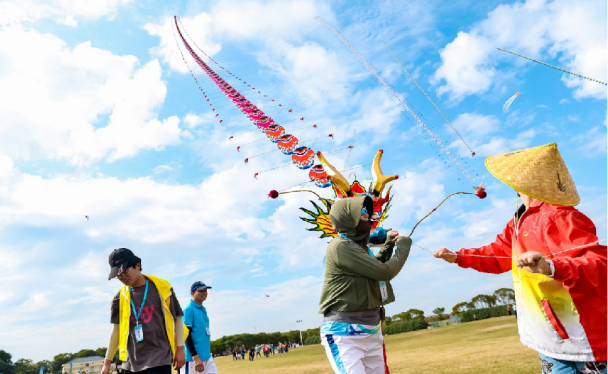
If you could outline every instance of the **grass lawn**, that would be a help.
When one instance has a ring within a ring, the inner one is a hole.
[[[399,334],[385,337],[388,361],[391,373],[483,373],[536,374],[541,372],[539,359],[536,352],[521,345],[517,331],[515,317],[502,317],[432,329]],[[238,373],[311,373],[333,373],[323,348],[320,344],[292,349],[286,354],[276,354],[270,358],[258,357],[253,362],[249,362],[246,355],[245,361],[233,361],[231,356],[216,358],[216,364],[221,374]]]

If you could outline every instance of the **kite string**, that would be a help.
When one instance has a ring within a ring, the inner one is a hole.
[[[446,121],[472,154],[474,153],[470,146],[456,129],[445,115],[428,95],[417,82],[409,73],[404,67],[391,50],[388,46],[386,42],[383,42],[384,44],[391,54],[401,67],[402,69],[415,84],[433,105]]]
[[[350,150],[344,165],[344,168],[342,169],[346,169],[347,164],[348,162],[353,148],[355,136],[356,134],[356,129],[354,129],[352,142],[351,143]],[[343,171],[344,173],[344,170]]]
[[[323,200],[320,195],[313,191],[309,190],[295,190],[291,191],[279,192],[279,194],[284,194],[300,192],[309,192],[315,194],[319,199],[319,200],[323,201]]]
[[[474,193],[464,192],[455,192],[457,193],[453,193],[448,196],[438,205],[430,212],[416,223],[411,232],[408,236],[408,238],[412,236],[415,230],[420,223],[428,217],[434,212],[447,200],[451,197],[458,194],[465,194],[474,195]]]
[[[428,128],[415,114],[410,108],[390,87],[353,47],[348,42],[342,35],[324,20],[321,17],[317,16],[314,18],[318,20],[323,24],[331,31],[337,35],[344,43],[365,65],[374,75],[385,88],[392,94],[407,111],[420,125],[428,130]],[[455,155],[450,155],[450,159],[456,161],[457,159]],[[447,148],[443,151],[447,150]],[[472,182],[475,180],[471,180]]]
[[[545,255],[543,257],[555,256],[555,255],[576,249],[577,249],[595,244],[598,244],[607,240],[608,239],[601,239],[603,240],[598,240],[594,242],[575,247]],[[513,259],[513,256],[507,257],[509,256],[499,256],[483,255],[479,255],[465,254],[453,253],[458,256],[475,257],[499,258],[506,259]],[[413,245],[426,251],[434,255],[434,252],[414,243]]]
[[[536,62],[546,66],[548,66],[553,68],[573,75],[592,81],[605,85],[608,85],[608,84],[602,81],[593,78],[587,77],[577,73],[564,69],[558,67],[529,57],[520,54],[501,48],[496,48],[499,50],[510,53],[517,56]]]

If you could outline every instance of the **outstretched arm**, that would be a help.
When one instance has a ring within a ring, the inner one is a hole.
[[[512,266],[512,244],[511,240],[514,226],[512,219],[507,225],[503,233],[499,234],[494,243],[478,248],[462,249],[454,254],[446,248],[433,252],[436,258],[441,258],[450,263],[457,263],[459,267],[468,268],[472,268],[481,272],[499,274],[511,270]]]
[[[373,279],[388,281],[394,278],[400,271],[407,260],[412,242],[410,238],[404,237],[399,237],[396,242],[397,249],[394,256],[385,263],[382,263],[365,252],[354,242],[347,242],[339,245],[334,256],[337,265],[350,273]]]

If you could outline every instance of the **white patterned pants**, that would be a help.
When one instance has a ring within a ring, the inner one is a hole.
[[[381,330],[373,334],[341,335],[321,333],[321,340],[333,370],[337,374],[385,374],[383,354],[383,338]],[[364,326],[373,329],[375,326]]]

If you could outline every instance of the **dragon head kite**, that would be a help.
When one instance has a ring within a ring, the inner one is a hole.
[[[322,232],[320,238],[335,237],[337,234],[333,228],[329,217],[329,213],[336,199],[350,198],[358,196],[370,196],[374,202],[374,210],[371,216],[373,223],[371,231],[373,232],[381,222],[388,218],[388,212],[392,197],[390,194],[391,187],[387,191],[383,198],[382,194],[387,184],[392,181],[398,179],[398,175],[384,175],[381,168],[380,163],[383,154],[383,150],[379,150],[374,159],[372,166],[372,171],[373,181],[367,189],[356,180],[350,183],[346,179],[334,166],[330,164],[321,152],[317,152],[317,157],[321,163],[311,167],[309,174],[310,179],[319,187],[328,187],[331,185],[335,195],[334,199],[326,199],[319,196],[322,206],[311,201],[316,211],[309,210],[305,208],[299,208],[310,216],[307,218],[300,217],[304,221],[312,224],[315,226],[306,230]],[[269,197],[274,198],[278,197],[280,193],[274,190],[270,192]]]

